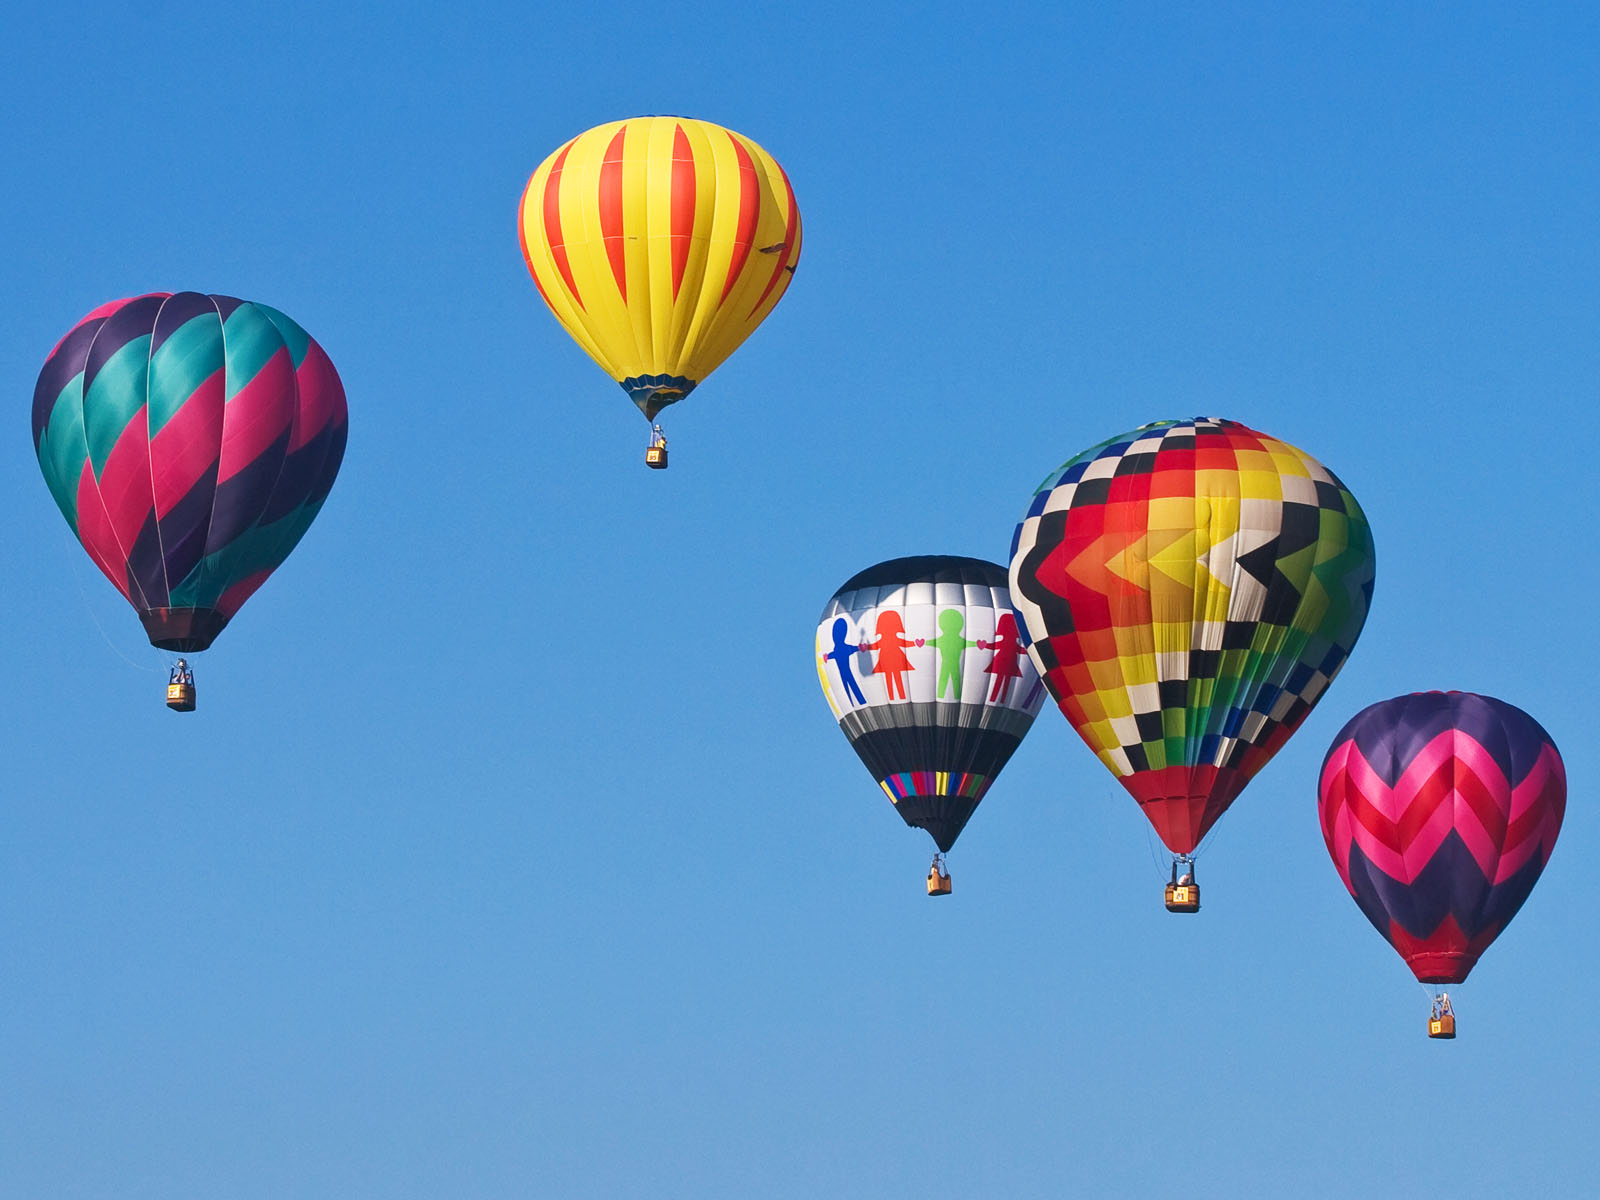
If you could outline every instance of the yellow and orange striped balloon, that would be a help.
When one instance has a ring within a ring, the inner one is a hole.
[[[566,331],[623,387],[648,418],[685,396],[740,345],[781,299],[798,262],[802,238],[800,216],[789,180],[775,159],[751,139],[710,122],[670,116],[644,116],[597,126],[568,142],[537,167],[522,197],[518,223],[524,257],[541,294]]]

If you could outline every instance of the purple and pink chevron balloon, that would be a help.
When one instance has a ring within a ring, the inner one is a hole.
[[[1565,765],[1548,734],[1532,717],[1512,705],[1490,697],[1462,692],[1429,692],[1402,696],[1364,708],[1340,731],[1324,761],[1320,778],[1319,810],[1324,837],[1338,873],[1366,916],[1425,985],[1463,982],[1483,952],[1522,906],[1548,860],[1562,824],[1566,795]]]
[[[187,292],[150,294],[105,304],[69,330],[45,362],[36,386],[31,427],[39,463],[54,499],[87,553],[137,611],[153,645],[181,652],[203,651],[298,542],[326,499],[342,460],[347,434],[347,404],[339,376],[323,350],[294,322],[273,308],[228,297]]]

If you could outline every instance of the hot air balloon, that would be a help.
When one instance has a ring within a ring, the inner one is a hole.
[[[322,506],[341,464],[347,433],[346,399],[338,375],[322,348],[293,321],[273,308],[223,295],[153,293],[100,306],[72,328],[51,352],[37,380],[32,417],[33,440],[45,482],[84,550],[136,610],[153,646],[188,654],[206,650],[242,605],[292,551]],[[183,712],[194,708],[193,676],[187,660],[179,659],[168,685],[168,706]]]
[[[1324,839],[1340,877],[1362,911],[1424,985],[1458,985],[1524,903],[1550,856],[1564,817],[1566,782],[1563,761],[1547,732],[1530,715],[1502,700],[1466,692],[1428,692],[1402,696],[1365,707],[1338,732],[1324,761],[1319,781],[1319,813]],[[1430,1037],[1454,1037],[1455,1023],[1447,992],[1437,992],[1429,1022]]]
[[[815,639],[815,661],[825,698],[847,739],[907,825],[926,829],[938,847],[927,880],[929,895],[950,894],[950,880],[943,859],[1039,712],[1045,694],[1021,644],[1002,566],[974,558],[939,555],[901,558],[875,565],[845,581],[823,609]]]
[[[1348,489],[1318,461],[1294,447],[1231,420],[1156,421],[1108,440],[1070,459],[1038,489],[1014,537],[1009,581],[1033,662],[1068,721],[1136,801],[1174,858],[1165,898],[1170,911],[1197,911],[1192,859],[1200,841],[1242,789],[1304,720],[1350,653],[1367,615],[1374,577],[1374,550],[1368,522]]]
[[[799,261],[802,238],[800,216],[789,180],[775,159],[751,139],[710,122],[670,116],[643,116],[597,126],[566,143],[537,167],[523,194],[518,221],[523,254],[541,296],[571,337],[619,383],[652,424],[663,408],[685,397],[743,343],[779,302]],[[659,426],[653,424],[646,463],[666,467],[666,444]]]

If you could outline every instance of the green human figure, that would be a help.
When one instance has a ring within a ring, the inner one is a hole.
[[[948,685],[953,689],[954,698],[959,701],[962,693],[961,657],[964,650],[973,647],[988,649],[989,643],[982,641],[970,641],[963,636],[964,616],[959,609],[947,609],[940,612],[938,620],[940,633],[937,638],[929,640],[927,644],[936,648],[939,653],[937,697],[943,699]]]

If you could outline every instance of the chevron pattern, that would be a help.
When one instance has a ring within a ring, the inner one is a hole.
[[[323,504],[342,461],[347,435],[347,402],[338,375],[321,347],[294,322],[273,308],[228,297],[187,292],[150,294],[107,304],[84,317],[57,345],[39,374],[33,404],[33,438],[42,472],[59,508],[89,555],[139,614],[154,645],[181,651],[202,651],[296,545]]]
[[[1424,983],[1459,983],[1466,978],[1481,954],[1520,909],[1549,858],[1562,823],[1566,793],[1564,763],[1549,736],[1532,717],[1506,702],[1472,693],[1430,692],[1399,697],[1365,708],[1341,730],[1325,758],[1319,782],[1319,812],[1325,841],[1340,877],[1366,916]]]
[[[1233,421],[1202,419],[1157,422],[1110,439],[1070,459],[1038,489],[1013,539],[1010,583],[1034,664],[1068,721],[1141,806],[1169,850],[1190,853],[1239,792],[1303,721],[1345,661],[1365,621],[1375,576],[1371,530],[1355,498],[1326,467],[1302,451]]]

